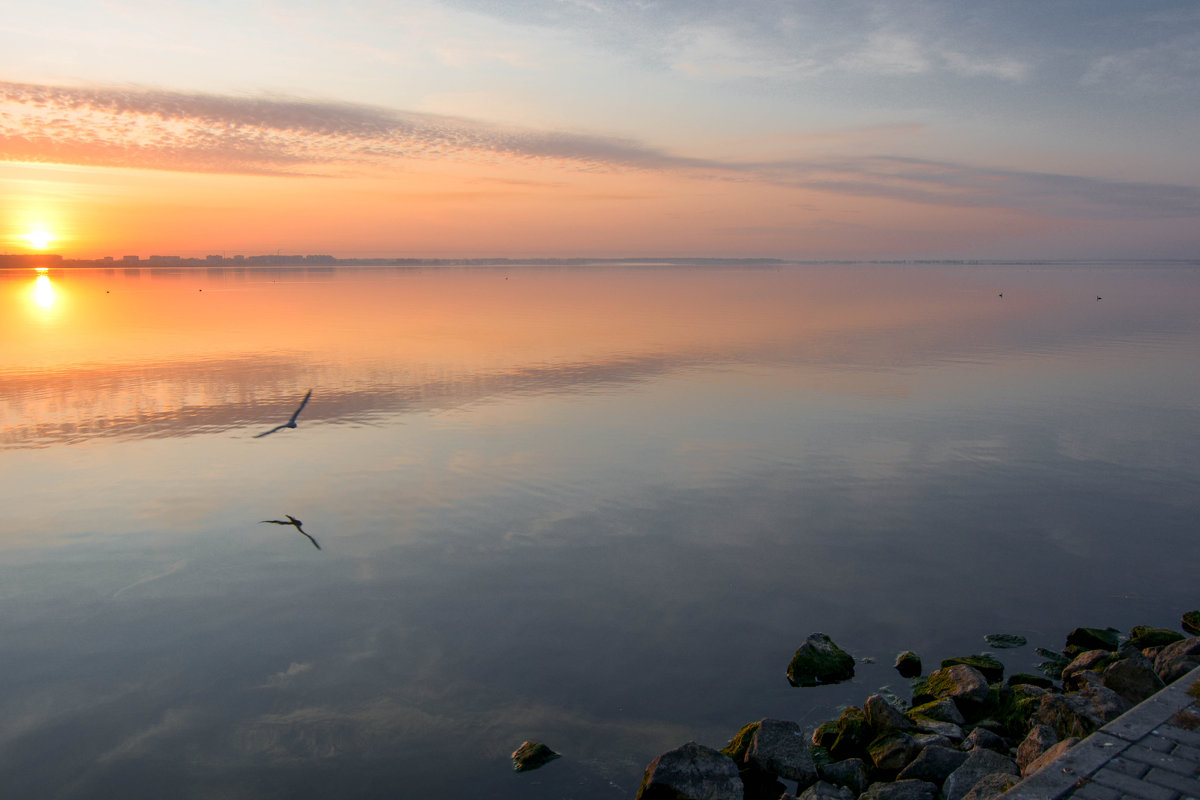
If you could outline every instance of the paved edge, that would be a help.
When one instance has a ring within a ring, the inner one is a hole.
[[[1177,712],[1195,702],[1186,692],[1200,677],[1199,666],[1089,736],[1066,753],[1003,793],[1004,800],[1056,800],[1063,797],[1125,750],[1164,723]]]

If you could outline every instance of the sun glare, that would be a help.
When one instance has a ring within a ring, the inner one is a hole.
[[[30,232],[25,237],[28,244],[33,248],[39,250],[45,250],[55,239],[54,235],[43,229],[38,229]]]
[[[56,298],[55,290],[48,276],[43,274],[37,276],[34,288],[33,295],[34,302],[43,309],[49,309],[54,305]]]

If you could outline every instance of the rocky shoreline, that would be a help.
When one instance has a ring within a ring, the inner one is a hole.
[[[1200,664],[1200,611],[1183,614],[1180,631],[1139,626],[1124,634],[1115,629],[1077,628],[1068,635],[1062,653],[1040,649],[1042,675],[1018,673],[1004,678],[1004,666],[988,652],[943,660],[938,669],[922,677],[920,658],[912,652],[901,653],[894,666],[902,676],[912,678],[912,703],[875,694],[819,726],[809,738],[795,721],[769,719],[748,723],[720,750],[690,742],[658,756],[647,766],[637,800],[991,800],[1061,755],[1087,736]],[[813,686],[852,678],[854,659],[824,634],[812,634],[797,651],[786,673],[793,686]],[[1022,637],[988,636],[988,641],[995,648],[1024,646]],[[1180,723],[1200,727],[1200,716]]]

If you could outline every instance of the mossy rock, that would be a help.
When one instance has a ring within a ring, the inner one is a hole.
[[[1130,633],[1130,644],[1140,651],[1146,648],[1164,646],[1186,638],[1181,633],[1168,629],[1145,626],[1135,626]]]
[[[821,723],[814,732],[812,738],[812,742],[815,746],[826,749],[831,748],[837,737],[838,733],[837,721],[832,720]]]
[[[750,746],[754,735],[759,728],[761,723],[756,721],[745,725],[736,733],[726,746],[722,748],[719,752],[729,757],[739,764],[744,762],[746,753]]]
[[[539,768],[561,756],[544,744],[539,742],[525,741],[511,755],[514,771],[523,772]]]
[[[1064,652],[1071,657],[1085,651],[1097,649],[1115,651],[1119,649],[1120,641],[1120,631],[1110,627],[1105,629],[1080,627],[1073,630],[1067,637]]]
[[[990,684],[1003,681],[1004,671],[1004,665],[993,656],[986,654],[973,655],[946,659],[941,662],[941,667],[946,668],[958,664],[966,665],[974,668],[980,672]]]
[[[942,698],[952,698],[960,705],[982,702],[987,689],[987,681],[979,671],[965,664],[956,664],[937,670],[926,677],[913,682],[913,702],[914,706]]]
[[[831,755],[837,760],[864,755],[866,745],[874,735],[867,725],[864,711],[856,706],[850,706],[844,710],[842,714],[836,722],[837,735],[830,749]]]
[[[1007,649],[1023,647],[1027,644],[1027,639],[1022,636],[1014,634],[987,634],[984,638],[989,646],[999,649]]]
[[[792,686],[814,686],[840,682],[854,678],[854,658],[835,644],[830,637],[823,633],[815,633],[810,635],[795,653],[787,669],[787,677]]]
[[[1184,631],[1194,636],[1200,635],[1200,610],[1194,610],[1183,613],[1181,617],[1181,626]]]
[[[901,676],[905,678],[914,678],[920,676],[923,670],[921,658],[911,651],[904,651],[898,655],[893,666]]]
[[[1060,680],[1062,676],[1062,672],[1065,667],[1069,665],[1072,659],[1065,657],[1061,654],[1044,648],[1036,648],[1036,653],[1047,660],[1038,664],[1038,669],[1045,675],[1052,680]]]
[[[1053,681],[1048,678],[1027,673],[1016,673],[1009,676],[1006,682],[1007,686],[1030,685],[1046,689],[1052,689],[1054,685]],[[1059,670],[1061,676],[1061,666]]]
[[[1022,739],[1029,729],[1031,720],[1040,705],[1041,697],[1019,698],[1010,687],[997,685],[989,688],[988,696],[979,712],[979,718],[993,720],[1005,735],[1016,740]]]
[[[813,761],[819,772],[831,764],[835,763],[832,755],[828,747],[814,745],[809,748]]]

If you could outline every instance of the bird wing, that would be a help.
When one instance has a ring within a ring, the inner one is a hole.
[[[263,520],[258,524],[262,524],[266,523],[282,525],[292,525],[293,523],[288,521],[282,520]]]
[[[311,388],[306,394],[301,403],[294,413],[292,415],[289,422],[294,425],[297,418],[306,405],[312,393]]]
[[[320,546],[317,542],[314,537],[309,534],[301,529],[299,525],[296,525],[297,529],[302,534],[310,540],[316,549],[321,550]]]

